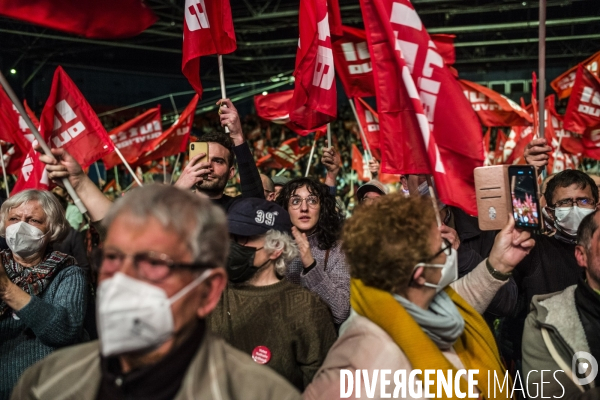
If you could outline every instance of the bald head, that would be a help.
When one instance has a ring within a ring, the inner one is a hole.
[[[275,189],[274,184],[271,178],[264,174],[260,174],[261,179],[263,187],[265,199],[269,201],[274,201],[275,197]]]

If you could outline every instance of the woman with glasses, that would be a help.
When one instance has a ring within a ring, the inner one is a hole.
[[[77,266],[74,257],[52,250],[52,244],[60,241],[67,233],[69,228],[62,206],[50,191],[27,190],[19,193],[5,201],[0,209],[0,234],[6,238],[9,250],[0,251],[0,399],[8,399],[13,387],[24,370],[58,348],[81,342],[88,338],[83,326],[87,300],[87,286],[84,270]]]
[[[528,232],[516,230],[512,219],[498,235],[489,257],[464,277],[454,282],[458,275],[456,252],[449,243],[442,239],[430,199],[415,197],[405,198],[401,192],[382,197],[369,207],[359,207],[343,227],[343,247],[351,268],[351,315],[341,328],[341,335],[329,352],[323,365],[304,393],[304,399],[358,398],[367,397],[422,398],[426,397],[447,398],[466,397],[468,390],[480,397],[488,395],[488,373],[503,380],[506,374],[492,333],[481,315],[515,266],[535,245]],[[475,386],[468,385],[466,370],[474,374]],[[494,398],[510,399],[510,392],[494,393]],[[441,379],[450,380],[449,391],[439,384]]]
[[[293,283],[300,284],[319,295],[331,310],[335,324],[340,324],[347,319],[350,310],[349,293],[350,272],[341,249],[341,243],[339,239],[343,221],[343,215],[336,205],[335,197],[329,192],[329,188],[323,184],[308,178],[296,178],[287,183],[282,189],[277,199],[278,203],[290,213],[290,218],[293,225],[292,232],[300,252],[300,256],[294,259],[288,268],[286,277]]]

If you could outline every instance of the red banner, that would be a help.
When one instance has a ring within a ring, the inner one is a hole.
[[[502,95],[484,86],[465,80],[459,80],[463,91],[480,120],[483,126],[523,126],[531,124],[532,120],[528,112],[522,109],[518,104]]]
[[[585,131],[581,138],[583,147],[583,156],[586,157],[598,160],[600,160],[600,127],[590,128]]]
[[[361,139],[364,149],[370,148],[376,158],[380,160],[380,132],[378,118],[379,118],[377,113],[369,107],[365,107],[366,103],[360,98],[355,98],[354,102],[360,124],[368,142],[368,147],[364,141],[361,134]]]
[[[329,23],[329,27],[332,38],[338,38],[343,36],[343,29],[342,22],[341,13],[339,5],[339,0],[327,0],[328,18]]]
[[[368,164],[364,162],[362,154],[354,143],[352,146],[352,169],[357,172],[359,180],[364,182],[371,181],[371,176],[370,172],[368,168]]]
[[[447,65],[452,65],[455,63],[456,59],[454,43],[455,35],[451,34],[432,34],[430,36],[436,47],[438,52],[442,57]]]
[[[286,125],[290,129],[301,136],[305,136],[316,131],[321,132],[325,132],[327,128],[326,125],[310,130],[301,129],[290,122],[289,111],[292,106],[292,98],[295,91],[292,90],[263,95],[255,95],[254,100],[255,108],[258,116],[263,119],[273,122],[273,123]]]
[[[304,0],[300,2],[299,21],[300,39],[296,57],[295,82],[294,94],[290,111],[290,123],[301,129],[310,130],[320,127],[335,119],[337,112],[337,100],[335,78],[334,60],[327,13],[327,0]]]
[[[360,0],[368,38],[376,83],[382,140],[383,172],[400,173],[429,173],[433,175],[440,199],[445,204],[456,206],[473,215],[477,214],[473,175],[473,169],[483,164],[483,153],[479,121],[456,80],[445,64],[411,4],[408,0],[386,0],[375,2],[371,0]],[[388,145],[397,149],[391,152],[387,149]]]
[[[276,162],[284,168],[294,168],[296,163],[303,157],[310,152],[311,148],[310,146],[305,146],[301,147],[298,142],[298,138],[294,138],[283,141],[279,148],[275,149],[267,149],[272,156]]]
[[[499,129],[498,128],[496,139],[496,144],[494,154],[494,163],[495,165],[504,163],[504,148],[507,141],[507,139],[503,132]]]
[[[186,152],[195,114],[195,110],[200,96],[196,94],[172,126],[164,132],[157,138],[151,141],[147,141],[144,148],[144,153],[135,161],[135,165],[138,166],[147,162],[155,160],[182,152]]]
[[[142,0],[81,0],[77,1],[67,0],[1,0],[0,5],[0,15],[13,18],[33,24],[90,38],[122,38],[134,36],[139,34],[158,20],[150,8],[146,6]]]
[[[598,77],[600,69],[600,52],[597,52],[589,58],[559,76],[550,83],[551,87],[555,90],[560,100],[569,96],[570,96],[576,77],[577,70],[580,65],[584,67],[595,76]]]
[[[120,151],[125,159],[130,164],[134,162],[141,156],[144,151],[146,143],[160,137],[163,132],[161,122],[160,106],[149,110],[144,113],[121,125],[109,132],[109,136],[115,145]],[[106,168],[109,169],[122,163],[121,158],[114,152],[102,158]]]
[[[355,28],[344,26],[343,29],[344,34],[342,38],[334,42],[333,47],[333,51],[335,63],[335,69],[344,87],[345,92],[349,98],[358,97],[371,97],[376,95],[371,61],[365,31]]]
[[[599,127],[600,123],[600,79],[579,64],[575,81],[564,118],[564,128],[575,133],[583,134],[587,128]]]
[[[184,33],[183,48],[182,71],[196,92],[201,96],[203,91],[200,79],[200,57],[213,54],[227,54],[236,50],[236,40],[229,0],[185,0],[184,17]]]

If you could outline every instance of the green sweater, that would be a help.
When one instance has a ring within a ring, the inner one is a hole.
[[[215,310],[210,315],[207,321],[209,328],[235,347],[251,355],[256,346],[265,346],[271,351],[271,358],[266,364],[286,378],[301,391],[308,385],[323,362],[329,349],[336,339],[336,333],[329,309],[317,295],[284,279],[270,286],[229,285],[223,293],[222,298]]]

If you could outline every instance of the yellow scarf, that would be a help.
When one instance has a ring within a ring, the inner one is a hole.
[[[410,362],[413,369],[439,369],[443,371],[452,370],[452,377],[456,374],[457,370],[446,358],[437,346],[420,327],[412,317],[390,293],[364,285],[361,280],[351,279],[351,306],[359,314],[367,318],[388,333],[405,354]],[[485,398],[488,393],[488,383],[494,384],[494,370],[500,382],[504,379],[505,373],[493,335],[482,316],[475,310],[459,295],[451,287],[444,289],[455,304],[465,321],[465,328],[463,333],[456,342],[453,347],[466,369],[478,369],[480,373],[474,376],[478,383],[477,387]],[[506,386],[502,394],[498,389],[494,397],[494,388],[490,387],[490,396],[497,399],[508,399],[512,388],[512,381],[509,377],[509,394],[506,396]],[[461,379],[461,392],[466,393],[468,388],[466,379]],[[488,382],[488,371],[490,371],[490,382]]]

